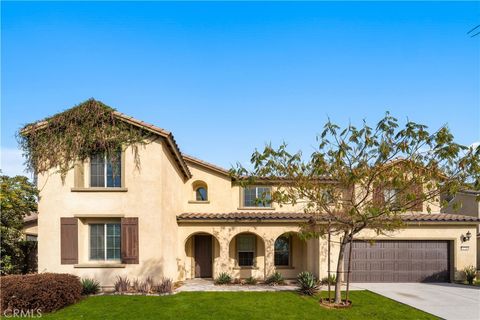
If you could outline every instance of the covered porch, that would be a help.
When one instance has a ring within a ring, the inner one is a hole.
[[[235,279],[244,279],[253,277],[261,281],[277,271],[286,279],[295,279],[298,274],[303,271],[309,271],[318,276],[320,272],[319,267],[320,258],[319,254],[320,240],[316,239],[303,240],[299,234],[299,223],[293,219],[284,219],[280,220],[264,219],[269,216],[262,212],[262,219],[239,219],[231,220],[231,215],[226,219],[211,218],[203,219],[185,217],[178,219],[179,229],[179,239],[182,244],[179,250],[179,280],[204,278],[208,279],[215,278],[222,272],[226,272]]]

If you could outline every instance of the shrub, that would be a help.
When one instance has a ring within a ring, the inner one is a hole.
[[[173,287],[174,287],[172,279],[166,278],[162,278],[162,279],[155,287],[155,291],[162,294],[167,293],[172,293],[173,291]]]
[[[219,275],[215,280],[215,284],[219,284],[220,285],[224,284],[228,284],[232,282],[232,278],[228,273],[224,272],[223,272],[219,274]]]
[[[334,274],[332,274],[326,277],[322,278],[321,283],[322,285],[326,285],[330,284],[331,285],[335,285],[336,283],[336,275]]]
[[[312,273],[308,272],[301,272],[297,277],[297,281],[299,288],[299,292],[302,294],[311,296],[318,292],[319,288],[318,284],[318,280],[316,278]]]
[[[132,287],[133,291],[140,293],[151,293],[154,291],[155,285],[153,280],[152,277],[148,276],[144,281],[140,281],[137,279],[134,280]]]
[[[285,280],[284,282],[283,276],[278,272],[275,272],[266,279],[265,282],[266,283],[270,285],[279,285],[284,284]]]
[[[128,292],[128,291],[130,287],[130,280],[125,276],[126,277],[117,276],[117,278],[114,284],[115,291],[121,293],[123,293]]]
[[[100,290],[100,284],[97,280],[93,279],[86,278],[81,280],[82,286],[83,287],[82,291],[82,295],[86,295],[95,294],[99,292]]]
[[[20,275],[4,276],[0,278],[0,290],[1,294],[0,298],[1,302],[0,311],[3,316],[9,314],[14,310],[18,310],[21,312],[34,311],[44,313],[57,310],[74,303],[80,300],[82,291],[82,284],[77,276],[66,274],[43,273],[41,274]]]
[[[245,284],[252,285],[256,285],[258,281],[257,278],[251,276],[245,279]]]
[[[475,279],[477,275],[477,272],[476,267],[472,266],[469,266],[465,267],[463,271],[464,271],[466,279],[468,284],[473,285]]]

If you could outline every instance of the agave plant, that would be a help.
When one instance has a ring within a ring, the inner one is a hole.
[[[297,277],[297,283],[299,287],[298,291],[302,294],[311,296],[317,293],[319,290],[318,280],[316,278],[312,273],[308,272],[304,271],[306,272],[301,272]]]
[[[220,285],[223,284],[228,284],[232,282],[232,278],[231,275],[225,272],[221,272],[218,277],[215,279],[215,283]]]
[[[97,280],[88,278],[85,278],[81,280],[82,286],[82,294],[85,295],[95,294],[99,292],[100,290],[100,284]]]
[[[477,270],[475,266],[468,266],[464,268],[464,271],[467,282],[470,285],[472,285],[477,275]]]
[[[266,279],[265,282],[266,283],[270,285],[280,285],[285,283],[283,276],[278,272],[275,272]]]

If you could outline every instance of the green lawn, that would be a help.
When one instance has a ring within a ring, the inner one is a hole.
[[[439,319],[431,315],[368,291],[355,291],[351,293],[353,308],[346,310],[326,310],[318,304],[318,298],[300,296],[294,292],[185,292],[170,296],[157,297],[153,296],[103,296],[89,297],[77,304],[43,317],[45,319],[159,319],[284,319],[313,319],[317,320],[340,319]]]

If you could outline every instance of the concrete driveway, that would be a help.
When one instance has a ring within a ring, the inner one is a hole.
[[[448,320],[480,320],[480,288],[447,283],[353,283],[351,289],[366,289],[384,296]]]

